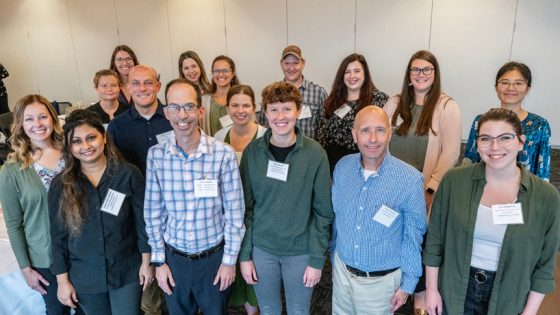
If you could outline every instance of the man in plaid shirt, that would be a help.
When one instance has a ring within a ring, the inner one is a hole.
[[[165,293],[170,314],[196,314],[199,307],[205,314],[226,314],[232,284],[235,278],[235,264],[245,230],[243,223],[244,207],[243,193],[235,153],[232,148],[204,134],[199,127],[199,119],[204,115],[199,88],[183,79],[177,79],[168,83],[165,94],[167,104],[164,108],[165,117],[170,121],[175,137],[154,146],[148,151],[144,213],[149,243],[152,249],[151,261],[156,268],[156,277],[159,285]]]

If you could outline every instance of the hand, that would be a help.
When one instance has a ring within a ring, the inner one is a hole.
[[[171,287],[175,287],[175,282],[173,278],[172,273],[168,265],[164,263],[161,267],[155,267],[156,277],[159,286],[166,294],[171,295],[172,291]]]
[[[427,309],[429,315],[438,315],[442,314],[443,309],[441,296],[438,290],[436,289],[427,289],[425,292],[425,301]]]
[[[142,284],[142,290],[144,291],[150,286],[154,279],[154,268],[149,264],[151,263],[145,263],[143,262],[140,267],[139,272],[139,282],[141,286]]]
[[[220,285],[219,291],[223,291],[227,289],[234,281],[236,276],[235,265],[229,266],[222,263],[220,266],[216,276],[214,280],[213,285],[217,285],[219,281]]]
[[[240,262],[240,267],[242,275],[246,283],[252,285],[256,284],[258,280],[255,267],[253,262],[251,261],[242,261],[244,262]]]
[[[315,286],[320,280],[322,271],[319,269],[314,268],[309,266],[307,266],[304,273],[303,280],[304,286],[307,287],[311,288]]]
[[[390,302],[390,312],[393,313],[406,303],[409,294],[403,291],[399,288],[398,288],[393,295]]]
[[[59,301],[64,305],[74,308],[76,308],[76,303],[78,302],[77,295],[75,289],[69,280],[65,280],[67,281],[58,281],[58,285],[57,296]]]
[[[46,295],[47,293],[45,289],[43,288],[42,284],[48,286],[51,284],[38,272],[30,267],[27,267],[21,270],[25,279],[29,287],[34,290],[38,292],[42,295]]]

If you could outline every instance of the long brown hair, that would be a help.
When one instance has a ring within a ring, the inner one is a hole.
[[[51,144],[56,149],[62,149],[63,133],[56,111],[45,97],[35,94],[31,94],[23,97],[18,101],[14,110],[14,120],[11,129],[11,135],[9,139],[12,152],[8,153],[7,161],[10,163],[16,163],[18,162],[22,164],[21,168],[24,169],[30,166],[33,162],[32,155],[41,149],[33,146],[23,127],[25,109],[30,105],[34,103],[39,103],[45,106],[53,122],[53,131],[50,136]]]
[[[234,76],[230,82],[230,88],[236,85],[239,85],[240,83],[237,76],[236,67],[234,62],[230,57],[223,55],[218,55],[213,61],[211,70],[213,70],[213,66],[217,61],[221,61],[222,60],[226,61],[230,67],[232,72]],[[215,93],[217,89],[217,87],[216,83],[212,80],[210,93]]]
[[[76,109],[70,113],[66,120],[64,127],[65,141],[64,139],[63,156],[66,167],[60,174],[63,187],[62,191],[61,200],[58,211],[58,215],[60,220],[71,235],[75,236],[79,234],[86,215],[85,212],[84,200],[86,200],[85,191],[82,179],[84,176],[81,170],[80,161],[72,155],[72,139],[76,128],[83,125],[87,125],[96,129],[102,135],[106,137],[106,142],[104,148],[104,153],[107,159],[107,172],[110,172],[116,168],[122,163],[122,159],[117,149],[110,136],[106,132],[101,121],[96,114],[85,109]]]
[[[139,62],[136,55],[132,49],[129,46],[125,45],[119,45],[114,48],[111,59],[110,64],[110,70],[112,70],[119,74],[119,80],[121,81],[121,85],[123,86],[128,82],[122,82],[122,79],[119,72],[118,71],[115,63],[116,55],[119,51],[124,51],[128,53],[131,57],[133,61],[133,65],[135,66],[139,64]]]
[[[344,82],[344,76],[347,66],[351,63],[357,61],[362,65],[364,73],[364,81],[360,91],[360,95],[359,95],[357,112],[364,107],[371,104],[374,95],[374,91],[377,90],[373,82],[367,62],[364,55],[354,53],[344,58],[339,67],[332,86],[331,92],[325,102],[325,113],[327,118],[330,118],[339,107],[346,103],[348,94],[347,88]]]
[[[205,92],[203,93],[207,93],[212,89],[210,84],[205,70],[204,65],[201,59],[197,53],[193,51],[185,51],[180,55],[178,63],[179,75],[180,78],[186,79],[182,69],[182,64],[184,60],[190,58],[194,60],[197,64],[200,70],[200,75],[199,82],[194,82]]]
[[[430,129],[435,136],[436,132],[432,129],[432,121],[436,106],[441,96],[441,78],[439,65],[436,58],[431,52],[424,50],[420,50],[413,54],[410,59],[406,68],[401,92],[396,110],[391,118],[392,125],[396,126],[399,115],[403,121],[400,126],[397,127],[396,131],[397,135],[402,136],[407,134],[412,121],[411,105],[415,104],[415,92],[410,79],[410,68],[413,61],[417,59],[425,60],[433,65],[434,69],[434,80],[431,88],[425,96],[423,107],[417,124],[415,134],[420,135],[427,135]]]

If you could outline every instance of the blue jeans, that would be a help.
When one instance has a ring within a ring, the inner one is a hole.
[[[111,290],[105,293],[93,294],[80,294],[78,291],[78,298],[79,304],[82,309],[84,314],[88,315],[107,314],[111,314],[116,315],[121,314],[140,315],[140,304],[142,289],[138,281],[135,281],[117,289]]]
[[[465,303],[464,312],[465,315],[486,315],[488,312],[488,306],[492,291],[495,272],[491,272],[480,269],[471,266],[470,271],[467,292]]]
[[[309,314],[310,305],[313,288],[308,288],[303,285],[303,276],[308,264],[309,254],[294,256],[279,256],[265,252],[257,247],[253,247],[253,251],[252,256],[256,271],[258,280],[257,284],[254,286],[260,309],[261,315],[282,315],[281,286],[283,282],[286,299],[287,313],[290,315],[305,315]]]

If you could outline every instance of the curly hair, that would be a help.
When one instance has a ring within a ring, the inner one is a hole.
[[[11,127],[11,135],[9,139],[12,152],[10,152],[7,158],[8,163],[21,163],[21,168],[24,169],[30,166],[33,162],[32,155],[37,152],[41,152],[40,148],[34,146],[23,127],[25,109],[30,105],[38,103],[45,106],[52,120],[53,127],[53,131],[50,136],[50,141],[52,146],[57,149],[62,149],[63,133],[56,111],[45,97],[37,94],[30,94],[19,99],[14,110],[14,121]]]
[[[283,81],[279,81],[271,84],[265,87],[262,92],[262,107],[265,112],[269,104],[276,103],[295,102],[298,111],[301,107],[302,101],[302,97],[300,92],[298,88],[291,84]]]

